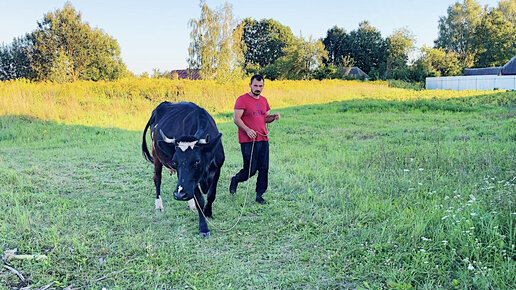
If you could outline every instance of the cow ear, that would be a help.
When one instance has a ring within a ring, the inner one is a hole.
[[[200,145],[204,145],[209,143],[209,135],[208,133],[204,139],[199,139],[199,143]]]
[[[220,138],[221,140],[222,133],[220,133],[214,138],[210,139],[208,143],[203,144],[202,148],[207,149],[205,150],[210,150],[216,146],[219,142]],[[206,141],[208,138],[207,136]]]

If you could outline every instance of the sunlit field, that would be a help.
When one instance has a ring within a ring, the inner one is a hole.
[[[95,289],[408,289],[510,289],[516,285],[516,93],[499,91],[418,91],[390,88],[382,82],[324,81],[295,81],[267,82],[264,92],[275,112],[280,112],[283,118],[270,126],[271,165],[268,190],[264,197],[271,203],[264,206],[254,202],[254,177],[249,186],[242,184],[234,197],[228,193],[229,177],[239,170],[242,163],[235,126],[232,122],[232,107],[236,97],[248,91],[247,81],[230,85],[207,82],[157,80],[130,80],[111,83],[81,82],[63,85],[47,83],[0,82],[0,251],[15,250],[17,254],[46,255],[42,260],[10,259],[3,262],[23,275],[23,281],[7,267],[0,270],[0,288],[40,287]],[[198,233],[198,217],[188,209],[186,203],[173,200],[172,192],[177,176],[163,176],[163,212],[154,211],[153,167],[141,155],[142,131],[154,107],[163,100],[176,101],[193,101],[206,108],[218,122],[226,155],[213,211],[213,224],[221,229],[233,226],[242,210],[242,217],[233,230],[222,232],[211,226],[211,237],[203,240]]]
[[[110,127],[133,130],[141,130],[146,123],[152,110],[160,103],[166,100],[171,102],[186,101],[193,101],[213,114],[232,112],[235,98],[249,90],[247,79],[236,83],[223,84],[212,81],[175,80],[161,79],[128,79],[112,82],[91,82],[83,81],[65,84],[58,84],[47,82],[10,81],[0,82],[0,115],[27,115],[43,120],[54,120],[65,124]],[[334,80],[312,81],[266,81],[264,94],[268,99],[271,106],[276,109],[310,104],[320,104],[341,101],[366,99],[403,100],[456,98],[492,94],[492,92],[476,91],[420,91],[389,88],[386,82],[366,82]]]

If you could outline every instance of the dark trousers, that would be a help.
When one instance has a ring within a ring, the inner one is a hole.
[[[269,155],[269,141],[260,141],[258,142],[254,142],[254,150],[253,147],[253,142],[247,143],[241,143],[241,149],[243,160],[243,168],[235,175],[238,182],[242,182],[247,180],[249,175],[249,169],[250,163],[251,151],[253,151],[252,162],[250,176],[254,176],[257,170],[258,174],[256,188],[256,194],[260,196],[267,190],[268,184]]]

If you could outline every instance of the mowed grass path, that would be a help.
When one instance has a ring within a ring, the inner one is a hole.
[[[305,288],[309,289],[368,288],[422,289],[479,288],[509,289],[516,285],[515,223],[516,159],[516,102],[512,94],[506,107],[475,105],[480,99],[391,102],[366,100],[286,108],[279,111],[284,118],[271,127],[271,163],[269,189],[265,196],[271,203],[265,206],[254,203],[254,177],[249,185],[249,196],[239,224],[230,232],[220,232],[211,225],[212,238],[202,240],[197,233],[197,215],[188,210],[185,202],[174,201],[171,193],[177,177],[164,175],[164,212],[155,212],[152,167],[141,155],[141,132],[104,128],[62,125],[18,116],[0,116],[0,250],[16,249],[21,254],[46,254],[48,259],[37,261],[9,261],[9,265],[22,273],[34,288],[49,284],[58,289],[66,287],[125,289],[236,289]],[[214,224],[227,229],[238,219],[248,184],[241,184],[235,197],[227,193],[228,179],[241,167],[241,157],[231,114],[218,114],[226,155],[214,208]],[[13,273],[3,268],[0,272],[0,287],[25,287]]]

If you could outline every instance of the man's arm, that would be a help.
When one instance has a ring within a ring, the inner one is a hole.
[[[234,109],[234,122],[241,130],[245,131],[248,136],[252,139],[256,138],[257,137],[257,133],[252,129],[246,126],[244,122],[243,122],[241,118],[244,112],[244,110],[242,109]]]

